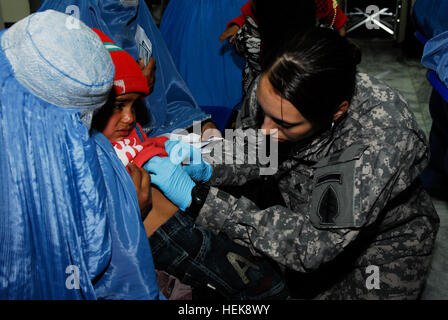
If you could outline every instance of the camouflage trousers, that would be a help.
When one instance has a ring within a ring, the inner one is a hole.
[[[363,267],[355,268],[340,281],[324,292],[317,295],[314,299],[361,300],[414,300],[419,298],[424,288],[427,271],[431,261],[430,256],[411,256],[401,258],[389,263],[377,266],[373,265]]]
[[[419,299],[423,290],[426,281],[427,273],[431,260],[431,256],[423,255],[421,256],[407,256],[399,258],[391,262],[376,265],[373,263],[369,265],[357,266],[350,267],[351,262],[344,264],[331,263],[322,267],[318,270],[307,274],[290,271],[286,273],[287,282],[293,299],[338,300],[412,300]],[[342,262],[346,261],[351,259],[344,256]]]

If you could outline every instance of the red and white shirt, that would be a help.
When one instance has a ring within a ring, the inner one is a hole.
[[[168,155],[165,150],[165,143],[168,139],[167,137],[147,138],[140,125],[137,123],[138,130],[136,126],[127,137],[119,141],[111,141],[111,142],[118,157],[126,167],[131,162],[141,168],[144,164],[154,156],[167,157]],[[143,138],[143,142],[136,131],[139,130]]]

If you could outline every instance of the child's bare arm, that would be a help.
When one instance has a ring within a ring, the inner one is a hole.
[[[177,212],[180,209],[164,196],[162,192],[158,190],[155,186],[152,186],[152,208],[148,215],[144,221],[144,226],[146,231],[147,237],[150,237],[154,232]]]

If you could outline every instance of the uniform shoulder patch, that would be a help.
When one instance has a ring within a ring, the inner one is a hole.
[[[355,222],[354,204],[355,198],[355,169],[356,161],[360,158],[367,147],[360,145],[353,145],[340,152],[334,153],[324,158],[315,165],[314,170],[313,187],[310,212],[310,222],[317,228],[325,229],[334,228],[343,228],[356,227]]]
[[[319,201],[318,212],[317,212],[319,216],[321,224],[328,225],[335,225],[336,223],[335,219],[339,213],[339,205],[337,195],[331,185],[329,185],[322,195]]]

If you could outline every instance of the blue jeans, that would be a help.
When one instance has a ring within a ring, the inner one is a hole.
[[[165,271],[176,277],[184,283],[196,287],[207,287],[215,290],[221,295],[229,299],[284,299],[289,295],[281,273],[277,265],[266,258],[260,258],[253,256],[248,248],[238,245],[222,234],[217,235],[206,228],[194,224],[194,219],[182,213],[178,212],[155,232],[149,239],[151,246],[156,269]]]

